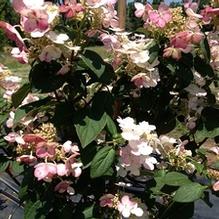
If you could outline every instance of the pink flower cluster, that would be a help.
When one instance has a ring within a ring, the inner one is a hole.
[[[82,163],[78,162],[76,158],[79,154],[79,149],[77,145],[73,145],[71,141],[67,141],[61,145],[55,142],[49,142],[44,138],[39,135],[33,134],[28,134],[20,135],[16,133],[9,133],[4,139],[11,143],[17,142],[20,156],[16,160],[34,167],[34,175],[38,181],[43,180],[47,182],[51,182],[53,178],[57,176],[62,177],[74,176],[76,178],[80,176],[82,171],[81,167]],[[64,188],[68,188],[71,183],[65,181],[65,183],[59,184],[57,185],[56,190],[60,190],[62,192]]]
[[[134,69],[129,69],[129,71],[134,71],[135,73],[131,80],[135,85],[136,87],[140,88],[144,87],[147,88],[151,87],[155,87],[160,80],[158,71],[156,67],[159,63],[156,58],[153,63],[148,62],[150,58],[149,49],[150,45],[153,40],[147,39],[142,35],[136,35],[130,40],[127,33],[123,33],[109,34],[104,33],[100,35],[100,38],[103,43],[105,47],[108,51],[112,51],[114,54],[114,59],[112,65],[116,69],[124,63],[129,63],[128,66]],[[140,73],[136,73],[136,69],[138,72]]]
[[[118,171],[118,174],[124,176],[129,172],[134,175],[140,175],[140,171],[141,167],[151,170],[155,168],[154,164],[158,164],[158,162],[152,153],[159,153],[157,146],[160,144],[157,134],[155,132],[156,126],[150,125],[146,122],[140,122],[139,124],[135,124],[134,119],[129,117],[128,117],[124,119],[119,118],[117,120],[122,131],[121,135],[124,139],[128,141],[128,145],[120,149],[120,154],[119,163],[117,167]]]
[[[119,21],[118,15],[117,17],[117,12],[115,9],[115,5],[117,1],[118,0],[94,0],[96,1],[91,0],[87,0],[86,2],[88,6],[88,7],[91,11],[91,13],[97,9],[101,9],[97,11],[99,12],[98,13],[101,18],[102,26],[105,28],[118,28],[119,24],[118,19]]]
[[[113,208],[117,209],[121,216],[121,218],[129,218],[132,216],[141,217],[146,214],[141,207],[138,206],[138,202],[137,202],[134,200],[133,200],[127,195],[122,196],[120,200],[117,199],[116,196],[115,196],[111,194],[105,194],[99,199],[101,208],[102,207],[106,207]]]
[[[7,23],[3,21],[0,21],[0,29],[2,29],[5,33],[7,37],[11,40],[15,42],[17,47],[13,48],[12,52],[12,56],[16,58],[20,63],[25,64],[28,62],[27,53],[27,49],[23,40],[20,34],[16,29],[16,28]]]
[[[135,6],[136,10],[135,12],[135,16],[143,19],[145,23],[144,25],[146,28],[149,24],[150,25],[160,28],[164,28],[172,19],[172,16],[171,11],[170,11],[168,6],[164,3],[163,2],[159,5],[158,10],[154,10],[150,4],[148,2],[145,6],[141,3],[136,1]]]
[[[88,20],[91,25],[90,31],[94,33],[99,32],[99,29],[106,28],[118,28],[118,19],[116,10],[114,9],[116,2],[115,0],[89,1],[85,3],[79,3],[75,0],[65,0],[62,4],[58,6],[55,4],[42,0],[35,1],[33,0],[13,0],[12,5],[15,10],[20,16],[20,25],[17,25],[27,38],[23,39],[17,29],[4,21],[0,21],[0,27],[5,33],[9,39],[15,41],[17,47],[12,49],[11,54],[14,57],[22,64],[31,63],[33,58],[41,61],[50,62],[54,60],[60,59],[64,56],[65,60],[70,60],[73,51],[77,55],[78,50],[78,45],[74,45],[74,39],[71,43],[67,34],[61,33],[54,29],[63,13],[67,19],[78,19]],[[93,14],[98,12],[100,19],[98,21],[93,18]],[[63,66],[70,65],[67,61],[64,63],[62,59]],[[41,41],[37,41],[38,37],[43,39]],[[67,72],[62,70],[62,75]],[[24,41],[28,41],[26,46]],[[98,22],[98,26],[94,24]],[[38,47],[33,51],[32,49]],[[49,43],[45,44],[47,42],[51,42]]]
[[[79,13],[84,11],[86,9],[82,6],[83,5],[79,3],[78,4],[76,0],[65,0],[64,3],[64,4],[59,7],[59,11],[64,14],[66,18],[70,18],[74,17]]]
[[[198,27],[197,32],[193,31],[183,31],[178,33],[173,37],[170,40],[170,47],[164,49],[164,53],[163,56],[166,57],[171,57],[178,60],[179,59],[181,58],[181,52],[188,53],[193,49],[193,46],[199,44],[204,37],[204,34],[200,32],[200,30]]]
[[[202,15],[202,19],[205,24],[209,24],[212,20],[212,19],[218,15],[219,15],[219,8],[213,8],[209,6],[207,6],[202,10],[201,10],[200,14]]]
[[[71,19],[69,18],[73,18],[80,14],[84,13],[88,10],[92,11],[98,8],[102,10],[99,11],[99,14],[101,11],[102,15],[100,16],[102,20],[102,24],[104,28],[109,28],[109,27],[113,28],[117,28],[118,26],[118,19],[116,10],[114,9],[116,2],[115,0],[101,0],[97,1],[87,0],[86,3],[87,4],[82,5],[81,3],[77,3],[77,1],[75,0],[65,0],[63,4],[59,7],[59,12],[64,14],[66,18]]]
[[[55,10],[54,5],[50,4],[51,3],[44,2],[44,0],[35,1],[33,0],[12,0],[12,4],[15,10],[16,11],[20,14],[21,18],[21,25],[25,32],[30,33],[32,37],[39,37],[44,35],[49,29],[49,27],[52,22],[55,18],[58,13],[58,9]],[[50,8],[53,7],[52,9]]]
[[[11,100],[11,97],[14,92],[18,89],[19,89],[20,85],[19,83],[21,82],[21,78],[20,78],[16,76],[9,75],[9,76],[4,77],[0,82],[0,87],[2,87],[5,91],[3,95],[3,99],[4,98],[9,101]]]
[[[165,48],[163,56],[166,57],[171,57],[177,60],[181,59],[181,52],[188,53],[192,51],[194,47],[200,43],[204,38],[204,34],[203,34],[200,29],[200,25],[201,21],[204,24],[209,24],[213,19],[215,17],[219,14],[219,8],[214,8],[207,6],[202,10],[200,11],[200,15],[196,13],[198,6],[198,4],[189,0],[184,3],[184,7],[187,15],[188,17],[186,23],[186,29],[183,31],[176,33],[170,40],[170,42],[169,47]]]
[[[183,31],[177,33],[173,36],[170,39],[169,47],[165,48],[163,56],[166,57],[171,57],[177,60],[181,59],[181,52],[187,53],[191,52],[194,48],[196,46],[204,39],[204,35],[201,31],[199,23],[201,18],[197,16],[193,13],[188,12],[188,16],[189,16],[187,20],[185,25],[186,29]],[[191,9],[191,10],[193,9],[189,8],[186,10]]]
[[[103,7],[103,21],[102,23],[104,28],[118,28],[119,26],[119,19],[117,15],[117,11],[114,9],[116,1],[112,2],[112,1],[110,2]]]

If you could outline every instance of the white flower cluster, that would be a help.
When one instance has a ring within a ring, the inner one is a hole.
[[[152,45],[154,41],[152,39],[148,39],[143,35],[136,34],[132,37],[130,37],[130,33],[121,33],[119,32],[113,35],[103,33],[100,37],[103,43],[107,50],[115,53],[114,64],[115,64],[114,68],[121,66],[122,61],[126,60],[128,64],[127,68],[128,68],[130,73],[132,77],[131,81],[135,84],[135,86],[139,88],[144,88],[155,87],[160,80],[159,72],[156,66],[160,63],[156,58],[151,64],[150,60],[150,56],[149,49]]]
[[[117,120],[122,131],[121,135],[124,139],[128,141],[128,144],[120,150],[120,155],[118,169],[118,174],[122,176],[126,175],[128,170],[132,174],[137,176],[140,175],[140,170],[142,166],[147,169],[152,170],[154,169],[154,165],[158,163],[156,159],[152,154],[156,153],[160,154],[156,146],[160,144],[160,142],[157,135],[155,131],[156,127],[154,125],[150,125],[149,123],[144,121],[139,123],[140,124],[136,124],[133,118],[128,117],[124,119],[119,118]]]

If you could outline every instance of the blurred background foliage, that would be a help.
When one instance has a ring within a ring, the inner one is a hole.
[[[0,20],[6,21],[12,25],[18,24],[19,22],[19,18],[15,11],[12,9],[11,2],[10,0],[0,0]],[[0,30],[0,51],[2,51],[5,47],[9,46],[13,46],[13,43],[6,38],[2,30]]]

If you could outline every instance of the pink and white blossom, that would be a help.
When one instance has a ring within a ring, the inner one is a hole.
[[[117,123],[118,122],[121,129],[122,129],[122,134],[121,132],[122,137],[126,140],[139,140],[140,137],[138,132],[136,132],[137,128],[137,124],[136,126],[134,119],[130,117],[126,117],[125,119],[119,118],[117,119]]]
[[[121,172],[123,176],[124,173],[124,177],[127,173],[127,172],[131,172],[129,173],[132,174],[136,176],[139,176],[140,174],[140,169],[142,165],[142,160],[140,156],[136,156],[131,153],[131,148],[128,146],[124,146],[126,147],[122,147],[119,152],[120,157],[119,158],[119,165],[120,171],[118,171],[118,173]],[[124,167],[124,171],[123,169]]]
[[[12,111],[9,113],[9,117],[6,122],[6,126],[9,128],[12,128],[14,124],[15,113]]]
[[[40,61],[51,62],[53,60],[55,60],[61,57],[62,52],[59,48],[54,46],[55,45],[49,45],[44,48],[43,49],[40,55],[39,56]]]
[[[76,2],[78,1],[75,0],[65,0],[63,4],[59,7],[59,11],[64,14],[66,18],[70,18],[74,17],[79,13],[84,11],[84,8],[82,4]]]
[[[34,102],[39,100],[39,97],[30,93],[29,93],[22,102],[21,105],[21,106]]]
[[[180,49],[172,47],[168,47],[164,49],[163,53],[163,57],[167,58],[172,57],[173,59],[178,60],[181,58],[181,53]]]
[[[109,51],[116,49],[119,49],[120,47],[120,43],[118,39],[118,36],[115,35],[111,35],[103,33],[103,34],[100,35],[100,39],[103,43],[106,49]]]
[[[64,193],[66,192],[71,195],[74,195],[75,193],[74,188],[70,186],[72,183],[73,182],[65,180],[60,182],[56,185],[54,190],[60,193]]]
[[[137,75],[133,76],[131,80],[135,85],[136,87],[141,88],[146,87],[144,88],[154,87],[158,85],[156,84],[160,81],[160,77],[158,72],[157,69],[154,69],[154,71],[150,71],[147,73],[138,73]]]
[[[58,14],[58,7],[49,3],[45,2],[44,1],[44,0],[37,1],[27,0],[13,0],[12,4],[14,8],[21,16],[21,22],[20,20],[21,25],[25,32],[29,33],[33,37],[42,37],[45,33],[49,31],[50,27],[50,25]]]
[[[37,162],[37,158],[35,156],[31,155],[22,155],[16,158],[18,159],[15,159],[19,162],[30,165],[31,166],[35,165]]]
[[[7,23],[3,21],[0,21],[0,29],[2,29],[5,33],[7,37],[11,40],[15,42],[20,51],[22,51],[26,49],[26,47],[22,38],[18,31],[17,32],[16,28]]]
[[[65,164],[62,163],[58,163],[56,167],[57,169],[57,175],[60,176],[65,176],[66,175],[67,177],[68,173],[68,169],[67,169]]]
[[[192,49],[191,38],[191,34],[189,32],[185,31],[180,31],[182,32],[178,32],[175,36],[171,38],[170,42],[171,46],[174,46],[172,47],[177,48],[186,53],[190,52]]]
[[[55,158],[56,152],[56,145],[57,147],[56,143],[55,143],[39,142],[36,146],[36,156],[40,158],[48,158],[52,159]]]
[[[156,26],[156,27],[163,28],[172,20],[172,16],[171,12],[166,4],[162,2],[159,6],[158,9],[159,10],[148,10],[148,14],[149,22],[150,23]]]
[[[22,79],[20,77],[16,76],[9,75],[9,76],[4,77],[4,79],[0,81],[1,87],[2,87],[7,90],[11,90],[14,91],[18,89],[20,85],[18,84],[20,83]]]
[[[67,34],[63,33],[58,33],[54,31],[49,31],[46,35],[47,38],[49,39],[53,42],[57,44],[64,44],[68,39],[69,41],[69,38]]]
[[[146,9],[144,5],[143,4],[139,2],[135,2],[134,5],[136,10],[135,11],[135,16],[139,18],[144,16],[145,12],[145,8]]]
[[[129,145],[131,149],[131,153],[137,156],[144,155],[150,155],[153,151],[153,147],[149,146],[151,145],[147,143],[149,142],[147,142],[139,140],[131,140],[130,142],[129,140]]]
[[[158,164],[158,161],[156,160],[157,159],[151,156],[145,156],[144,159],[145,159],[143,163],[143,165],[146,169],[150,170],[154,170],[155,166],[155,164]]]
[[[4,137],[4,139],[10,143],[15,143],[15,142],[19,144],[23,144],[21,145],[25,144],[25,142],[23,138],[21,137],[23,136],[21,136],[15,132],[10,132],[9,134]]]
[[[149,51],[147,50],[143,50],[141,51],[137,51],[130,54],[130,57],[133,63],[134,63],[138,66],[142,68],[145,68],[146,66],[145,64],[149,61],[150,57],[149,55]]]
[[[84,165],[80,162],[76,162],[71,165],[72,171],[72,175],[77,178],[81,175],[82,171],[82,168],[80,168]]]
[[[205,24],[209,24],[215,16],[219,15],[219,8],[213,8],[209,6],[206,6],[203,10],[202,9],[200,13],[203,17],[202,20]]]
[[[214,146],[214,147],[209,148],[209,151],[213,152],[217,155],[219,155],[219,147],[218,146]]]
[[[88,0],[86,1],[89,6],[93,8],[98,8],[102,6],[111,5],[115,5],[117,1],[118,0]]]
[[[48,163],[50,162],[46,163],[42,162],[43,163],[39,163],[33,167],[35,168],[34,172],[34,175],[37,179],[38,181],[43,180],[49,182],[51,182],[53,177],[56,175],[57,171],[56,165],[53,163]]]
[[[113,207],[113,203],[114,195],[110,194],[106,194],[102,196],[101,196],[99,200],[100,202],[100,206],[103,207],[107,207],[112,208]]]
[[[46,142],[46,140],[42,137],[36,134],[24,134],[23,137],[23,139],[26,145],[31,144],[31,145],[35,145],[35,147],[38,143],[42,142]]]
[[[74,144],[69,140],[67,141],[62,145],[62,149],[63,149],[65,153],[73,153],[79,155],[79,147],[75,144]]]
[[[219,181],[218,181],[214,183],[213,186],[213,190],[215,191],[219,191]]]
[[[128,218],[132,215],[134,215],[138,217],[141,217],[142,216],[144,212],[143,212],[142,208],[138,207],[138,203],[134,201],[131,200],[129,196],[126,195],[122,197],[120,202],[119,202],[117,207],[119,212],[120,212],[120,213],[124,218]]]
[[[119,26],[119,18],[117,16],[117,12],[118,11],[114,10],[114,5],[110,4],[111,5],[107,5],[107,6],[102,8],[103,12],[103,17],[102,24],[104,28],[118,28]]]
[[[23,64],[27,64],[28,62],[28,55],[23,49],[22,51],[20,50],[18,49],[20,48],[14,47],[11,52],[12,57],[16,58],[19,63]]]

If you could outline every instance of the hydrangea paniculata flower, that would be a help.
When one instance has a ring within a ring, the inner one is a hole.
[[[78,1],[75,0],[64,0],[64,4],[63,4],[59,7],[59,11],[64,14],[66,18],[71,18],[76,16],[79,12],[83,12],[84,10],[84,8],[82,4],[76,2]]]
[[[123,196],[119,202],[117,207],[119,212],[120,212],[120,213],[124,218],[128,218],[132,215],[134,215],[138,217],[141,217],[142,216],[144,212],[143,212],[142,208],[138,207],[138,203],[134,201],[131,200],[129,196],[125,195],[126,196]]]
[[[157,146],[161,143],[155,131],[156,127],[153,125],[149,125],[146,121],[138,123],[140,124],[135,124],[134,119],[129,117],[128,117],[124,119],[119,118],[117,120],[122,131],[121,136],[126,140],[128,140],[128,144],[120,149],[119,167],[123,168],[127,171],[131,171],[131,174],[138,175],[140,174],[140,168],[143,167],[150,170],[154,170],[154,165],[158,163],[156,159],[151,155],[157,151]]]
[[[151,5],[147,3],[145,6],[143,4],[139,3],[135,3],[135,7],[136,9],[135,13],[136,17],[142,17],[145,22],[145,26],[149,25],[153,25],[159,28],[163,28],[172,20],[172,16],[171,11],[170,11],[168,6],[162,2],[159,6],[158,9],[159,10],[154,10]]]
[[[55,186],[55,189],[54,190],[60,193],[64,193],[66,192],[71,195],[74,195],[75,193],[74,188],[71,186],[69,186],[73,183],[71,181],[65,180],[60,182]]]
[[[57,168],[55,164],[53,163],[48,163],[50,162],[46,163],[42,162],[43,163],[39,163],[33,167],[35,168],[34,172],[34,176],[39,180],[37,181],[43,180],[49,182],[51,182],[53,177],[54,177],[54,174],[55,176],[57,172]]]

